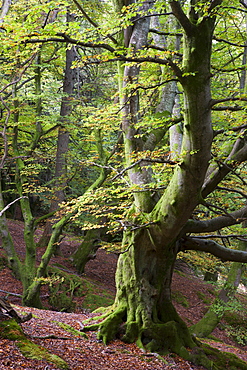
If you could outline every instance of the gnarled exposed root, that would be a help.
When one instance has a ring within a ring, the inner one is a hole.
[[[98,338],[106,344],[118,337],[125,342],[131,343],[135,342],[139,347],[151,352],[157,352],[163,355],[172,352],[187,360],[191,361],[208,369],[217,370],[220,368],[214,366],[213,362],[208,358],[200,344],[191,335],[187,327],[183,321],[178,321],[172,320],[165,323],[149,321],[144,324],[138,320],[134,321],[128,321],[127,316],[127,306],[123,304],[118,307],[115,311],[108,311],[108,313],[93,319],[99,320],[103,318],[105,319],[101,322],[84,327],[83,331],[93,331],[98,330]]]
[[[116,337],[119,331],[120,325],[123,321],[125,315],[126,317],[126,307],[124,306],[120,306],[120,307],[116,309],[116,310],[93,319],[100,319],[105,318],[102,322],[95,324],[89,325],[84,327],[83,331],[94,331],[99,329],[98,339],[102,340],[105,345]]]

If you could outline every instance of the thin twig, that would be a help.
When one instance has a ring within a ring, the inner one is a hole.
[[[118,177],[123,175],[125,172],[134,167],[142,162],[159,163],[164,163],[172,165],[176,165],[177,163],[173,161],[164,159],[158,159],[146,158],[142,158],[137,161],[133,163],[129,166],[120,171],[120,172],[111,179],[113,181]]]
[[[210,235],[204,235],[198,236],[197,234],[196,238],[201,239],[218,238],[222,239],[233,238],[237,238],[242,240],[245,241],[247,240],[247,234],[241,235],[237,234],[221,235],[215,234],[217,235],[212,234]]]
[[[216,205],[206,202],[204,202],[200,203],[210,210],[216,214],[222,214],[222,213],[227,216],[231,218],[233,218],[225,209]],[[217,209],[217,210],[221,211],[220,213],[213,210],[213,208]]]

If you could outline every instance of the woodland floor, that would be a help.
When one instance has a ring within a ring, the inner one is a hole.
[[[76,308],[74,313],[57,312],[52,309],[48,302],[48,291],[45,286],[42,292],[43,297],[42,301],[47,310],[40,310],[21,306],[21,300],[19,296],[22,291],[20,282],[13,277],[10,270],[5,267],[0,272],[0,296],[6,296],[6,292],[16,293],[7,297],[18,313],[33,312],[33,318],[25,323],[21,324],[24,331],[32,341],[46,348],[52,353],[62,357],[68,364],[70,369],[77,370],[83,369],[92,370],[109,370],[113,369],[126,370],[157,370],[182,369],[187,370],[194,369],[199,370],[203,368],[183,360],[175,355],[163,356],[164,361],[155,354],[146,353],[139,349],[133,344],[125,344],[117,339],[106,346],[98,341],[95,332],[87,333],[88,339],[81,338],[77,335],[71,333],[59,326],[57,322],[67,324],[74,328],[79,330],[82,322],[86,319],[96,316],[90,312],[90,303],[87,308],[83,303],[87,296],[86,291],[84,297],[75,297]],[[180,271],[174,274],[172,291],[173,289],[174,303],[178,312],[189,326],[198,321],[206,311],[208,303],[201,299],[202,295],[209,303],[214,300],[213,286],[196,277],[187,266],[182,263],[178,267]],[[98,250],[96,259],[89,261],[86,267],[85,273],[82,277],[95,284],[95,292],[99,288],[113,296],[115,291],[114,276],[117,259],[117,255],[107,253],[103,250]],[[45,360],[36,360],[28,359],[22,355],[13,341],[0,339],[0,369],[52,370],[59,369],[53,364],[49,363]],[[247,363],[247,346],[240,346],[229,337],[223,323],[212,333],[219,341],[207,341],[213,346],[223,351],[232,352]],[[78,239],[66,236],[61,243],[61,250],[63,257],[53,257],[51,263],[62,265],[65,270],[76,273],[68,258],[78,245]],[[9,221],[9,227],[19,255],[24,257],[23,228],[23,223],[19,221]],[[43,250],[38,248],[38,256],[42,255]]]

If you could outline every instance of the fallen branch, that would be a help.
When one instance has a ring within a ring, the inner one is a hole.
[[[60,337],[53,334],[48,334],[50,335],[42,336],[36,336],[30,335],[32,338],[37,339],[51,339],[66,340],[73,340],[76,338],[72,337]]]
[[[5,294],[10,295],[22,298],[22,295],[20,294],[10,292],[0,289],[0,292],[7,293]]]
[[[12,205],[21,199],[28,198],[27,196],[23,196],[21,197],[20,197],[11,202],[0,211],[0,218],[6,210]]]

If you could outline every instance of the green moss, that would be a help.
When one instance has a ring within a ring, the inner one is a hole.
[[[224,343],[224,341],[219,339],[220,338],[215,337],[215,336],[211,334],[207,336],[209,337],[208,338],[216,342]]]
[[[46,361],[54,364],[61,369],[67,369],[69,368],[66,362],[62,359],[56,355],[50,353],[44,348],[38,345],[27,339],[20,325],[13,319],[2,321],[0,323],[0,337],[10,340],[14,341],[21,352],[24,356],[31,359],[40,360],[46,360]]]
[[[214,364],[217,370],[227,370],[225,369],[234,370],[246,370],[247,368],[247,362],[244,361],[238,358],[235,354],[221,351],[208,345],[208,344],[203,343],[202,346],[203,351],[205,352],[207,356]]]
[[[85,333],[78,330],[77,330],[69,325],[64,323],[58,322],[55,321],[58,326],[59,326],[68,332],[76,336],[81,336],[85,338],[86,339],[87,339],[87,335]]]
[[[0,272],[2,270],[8,265],[7,258],[3,256],[0,256]]]
[[[164,324],[153,324],[149,327],[143,330],[142,336],[142,340],[145,345],[146,349],[151,352],[157,352],[163,355],[165,355],[171,352],[175,353],[187,360],[190,360],[190,354],[186,347],[191,348],[195,347],[195,343],[192,339],[185,324],[181,322],[170,321]],[[144,343],[147,342],[147,344]]]
[[[17,341],[17,345],[23,355],[28,358],[38,360],[46,360],[46,361],[54,364],[61,369],[67,369],[69,368],[67,363],[62,359],[59,356],[49,353],[46,349],[39,346],[28,340],[20,340],[22,341]]]
[[[49,302],[52,306],[60,311],[73,312],[75,308],[76,304],[73,300],[73,296],[79,296],[83,295],[83,284],[82,280],[79,276],[62,271],[58,268],[53,266],[54,267],[49,267],[49,271],[50,279],[49,289],[50,293]]]
[[[60,292],[56,294],[52,294],[49,298],[49,302],[53,307],[57,309],[61,312],[73,312],[76,306],[76,303],[72,301],[74,300],[65,293],[67,292]]]
[[[213,330],[216,327],[220,320],[219,316],[213,311],[212,310],[208,310],[201,320],[194,325],[193,325],[189,328],[190,332],[197,336],[198,337],[202,338],[203,337],[207,337]]]
[[[189,306],[189,303],[187,299],[182,293],[178,291],[174,291],[173,293],[172,291],[172,299],[176,302],[180,304],[186,308],[190,307]]]
[[[205,304],[209,304],[211,303],[211,299],[207,297],[204,293],[199,291],[199,292],[196,293],[199,299],[201,299]]]
[[[14,340],[12,341],[18,340],[25,339],[25,336],[21,327],[14,319],[8,319],[10,320],[1,321],[0,324],[0,337],[1,337],[5,339]]]
[[[111,340],[115,339],[116,334],[118,331],[118,329],[123,320],[123,318],[126,313],[126,309],[125,305],[121,305],[114,311],[101,323],[99,325],[100,330],[98,334],[98,339],[102,340],[104,344],[108,344]]]
[[[243,327],[247,329],[247,324],[246,315],[241,311],[234,312],[232,311],[226,311],[224,314],[223,318],[227,323],[228,324],[232,326],[239,326]]]
[[[85,298],[83,302],[82,307],[91,310],[89,311],[93,311],[96,309],[100,307],[107,307],[113,304],[114,301],[112,296],[107,292],[105,291],[106,292],[103,291],[100,295],[91,293],[88,293]]]
[[[92,311],[99,307],[104,307],[108,306],[112,304],[114,300],[114,294],[102,288],[91,281],[85,278],[59,270],[59,268],[53,266],[53,267],[49,269],[52,282],[49,287],[50,293],[49,302],[52,306],[60,311],[73,312],[76,304],[73,300],[73,296],[83,296],[85,297],[81,308],[87,309]]]

